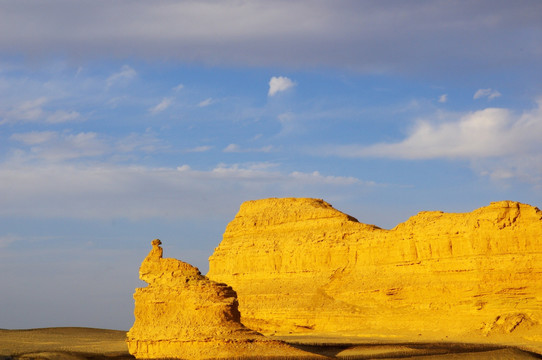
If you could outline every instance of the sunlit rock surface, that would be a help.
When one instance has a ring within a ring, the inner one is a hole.
[[[479,339],[519,339],[536,345],[542,342],[542,211],[532,206],[510,201],[497,202],[469,213],[422,212],[391,230],[361,223],[321,200],[302,198],[253,200],[242,204],[239,212],[227,227],[222,241],[210,258],[209,278],[231,285],[237,292],[244,325],[267,334],[309,333],[318,334],[349,334],[377,337],[402,335],[424,339],[462,339],[466,336]]]
[[[127,342],[130,353],[141,359],[175,358],[190,359],[227,358],[242,356],[268,356],[278,354],[282,356],[305,356],[304,352],[290,347],[280,342],[269,340],[260,334],[247,328],[241,324],[236,293],[230,286],[212,281],[202,275],[197,268],[178,260],[170,258],[162,258],[161,241],[157,239],[152,242],[153,248],[140,266],[140,278],[148,283],[148,287],[136,289],[134,296],[135,302],[135,323],[127,335]]]

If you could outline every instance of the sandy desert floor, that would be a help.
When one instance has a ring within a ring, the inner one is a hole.
[[[0,359],[44,359],[74,360],[87,359],[108,359],[115,360],[134,359],[127,351],[125,342],[126,332],[122,331],[86,328],[50,328],[23,330],[0,330]]]
[[[128,352],[124,341],[126,333],[122,331],[86,328],[46,328],[26,330],[0,330],[0,360],[14,359],[67,360],[121,360],[134,359]],[[297,339],[283,339],[294,346],[313,354],[342,359],[390,359],[433,360],[468,360],[477,359],[512,360],[542,359],[541,355],[531,353],[514,348],[483,345],[448,343],[432,343],[360,344],[353,341],[343,341],[306,337]],[[254,358],[258,359],[257,353]]]

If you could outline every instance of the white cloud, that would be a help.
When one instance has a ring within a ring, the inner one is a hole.
[[[105,154],[108,150],[108,146],[103,140],[99,138],[98,134],[93,132],[85,132],[77,133],[45,131],[47,132],[34,132],[14,134],[9,138],[30,147],[27,149],[18,149],[16,161],[19,162],[42,160],[53,162],[60,162],[73,159],[93,157],[99,156]]]
[[[166,151],[170,149],[169,145],[158,138],[149,130],[142,134],[134,133],[115,139],[108,136],[92,132],[86,132],[74,133],[70,131],[37,131],[12,134],[9,139],[17,142],[21,145],[11,150],[14,155],[9,161],[23,164],[29,162],[62,162],[77,159],[97,159],[106,158],[113,161],[136,160],[140,157],[148,154]]]
[[[128,99],[129,98],[125,95],[122,96],[114,97],[110,99],[107,101],[107,105],[111,106],[111,108],[117,108],[119,105],[120,104]]]
[[[181,91],[184,87],[184,86],[182,83],[178,85],[173,88],[172,90],[176,92]]]
[[[47,122],[50,123],[56,124],[57,123],[62,123],[76,120],[80,118],[81,116],[78,112],[74,111],[70,111],[58,110],[53,113],[47,116]]]
[[[262,163],[225,165],[221,164],[209,170],[196,170],[184,165],[176,168],[166,168],[135,166],[114,166],[110,164],[87,166],[62,163],[40,165],[2,164],[0,168],[0,196],[3,200],[0,215],[42,217],[97,218],[101,219],[124,218],[136,219],[158,217],[175,218],[207,215],[211,207],[215,213],[223,211],[229,215],[244,200],[277,196],[308,196],[317,197],[336,192],[348,191],[348,186],[372,185],[351,177],[326,176],[316,172],[305,173],[301,172],[284,173],[277,169],[277,164]]]
[[[486,97],[490,100],[501,96],[502,95],[499,91],[491,89],[492,88],[489,88],[485,89],[481,89],[477,90],[473,97],[473,99],[477,99],[481,98]]]
[[[81,115],[76,111],[57,110],[53,112],[45,110],[44,107],[49,101],[45,96],[31,100],[26,100],[14,106],[9,110],[4,113],[3,118],[0,122],[2,124],[20,122],[41,122],[54,124],[72,121],[80,119]]]
[[[280,92],[286,91],[287,90],[295,86],[295,83],[290,79],[286,77],[280,76],[278,77],[272,77],[269,82],[269,87],[268,96],[273,96]]]
[[[223,152],[232,153],[236,152],[240,152],[240,146],[232,143],[233,144],[229,144],[226,148],[224,148]]]
[[[206,107],[212,104],[215,101],[212,98],[208,98],[204,100],[199,103],[198,102],[198,107]]]
[[[109,88],[114,85],[128,81],[136,77],[137,73],[133,68],[128,65],[123,65],[120,71],[113,74],[108,77],[106,81],[106,87]]]
[[[510,179],[515,178],[519,179],[524,182],[534,185],[534,188],[542,192],[542,153],[533,153],[520,156],[508,156],[500,158],[484,159],[471,161],[471,165],[474,170],[481,175],[490,177],[494,181],[505,182]]]
[[[278,164],[268,163],[252,163],[254,164],[242,165],[236,164],[230,165],[220,164],[211,171],[212,176],[220,179],[239,180],[248,180],[255,181],[258,185],[266,182],[271,183],[275,182],[286,184],[290,184],[296,187],[303,186],[303,184],[324,185],[323,184],[341,186],[341,185],[370,184],[353,177],[329,176],[323,176],[317,170],[311,173],[297,172],[293,172],[286,174],[271,169],[278,167]]]
[[[256,152],[259,152],[268,153],[272,151],[273,151],[273,146],[269,145],[268,146],[264,146],[260,148],[255,149]]]
[[[213,147],[214,146],[210,146],[206,145],[207,146],[199,146],[192,148],[184,150],[184,152],[189,153],[195,153],[206,152],[212,149]]]
[[[162,101],[155,106],[149,109],[149,112],[154,115],[159,113],[165,110],[172,104],[173,100],[172,98],[163,98]]]
[[[446,103],[448,100],[448,96],[447,94],[443,94],[439,97],[438,102],[442,103]]]
[[[452,158],[463,158],[497,156],[509,151],[501,140],[510,122],[510,113],[504,109],[489,108],[461,116],[457,121],[438,124],[433,124],[427,121],[422,121],[418,123],[408,138],[399,143],[391,144],[379,144],[368,147],[366,151],[373,154],[381,154],[385,156],[419,159],[425,159],[445,157]]]
[[[42,131],[44,132],[34,131],[36,132],[22,133],[16,133],[10,136],[10,139],[18,141],[26,145],[35,145],[51,141],[51,140],[56,139],[58,135],[57,132],[51,131]]]
[[[268,153],[272,151],[273,147],[269,145],[270,146],[264,146],[260,148],[241,148],[239,145],[231,143],[227,147],[223,149],[223,152],[230,153],[240,153],[259,152]]]
[[[162,150],[166,150],[169,146],[165,144],[153,134],[149,130],[143,134],[132,133],[120,139],[116,142],[114,146],[115,152],[128,153],[138,152],[149,153],[153,153]]]
[[[539,99],[536,108],[517,114],[503,108],[491,108],[459,115],[449,115],[454,120],[440,121],[419,121],[404,140],[394,143],[381,143],[367,146],[353,145],[329,147],[320,153],[329,155],[336,155],[344,157],[378,157],[404,159],[435,159],[440,158],[469,160],[474,168],[481,173],[490,175],[495,178],[520,177],[531,182],[542,180],[542,165],[542,137],[542,99]]]
[[[291,172],[290,176],[303,182],[308,184],[311,183],[322,183],[338,185],[348,185],[361,184],[362,182],[358,179],[354,177],[346,177],[328,176],[324,176],[317,171],[312,172],[313,173]],[[365,182],[366,185],[375,185],[375,182]]]
[[[15,106],[5,114],[4,118],[1,123],[19,121],[35,121],[39,120],[43,117],[45,113],[43,109],[43,105],[47,103],[47,99],[45,97],[42,97],[32,100],[25,101]]]

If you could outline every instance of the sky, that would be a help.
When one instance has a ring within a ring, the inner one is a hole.
[[[162,239],[165,256],[184,260],[207,272],[209,258],[243,201],[273,197],[318,197],[362,222],[390,229],[421,211],[469,212],[498,200],[512,200],[542,207],[542,2],[537,0],[393,1],[284,1],[56,0],[0,0],[0,310],[0,328],[16,329],[61,326],[81,326],[129,330],[133,322],[133,288],[145,286],[138,278],[138,269],[154,238]]]

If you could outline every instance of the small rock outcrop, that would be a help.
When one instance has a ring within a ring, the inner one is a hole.
[[[482,338],[498,333],[507,338],[517,336],[541,343],[542,301],[542,211],[532,206],[510,201],[497,202],[469,213],[422,212],[390,230],[360,223],[356,219],[337,210],[323,200],[302,198],[252,200],[242,204],[239,212],[226,228],[222,241],[210,258],[209,279],[230,283],[237,291],[244,324],[265,334],[311,333],[320,334],[348,334],[373,337],[402,335],[424,339],[441,339],[468,334]]]
[[[127,342],[130,353],[139,359],[177,358],[182,359],[211,359],[250,356],[260,356],[264,357],[279,354],[286,356],[305,356],[306,354],[283,343],[266,339],[264,336],[247,328],[241,323],[236,292],[228,285],[212,281],[202,275],[197,268],[189,264],[175,259],[162,257],[161,240],[155,239],[152,243],[152,249],[141,265],[139,273],[140,278],[149,284],[144,288],[137,288],[134,295],[135,303],[135,321],[127,336]]]

